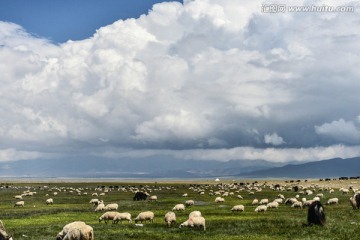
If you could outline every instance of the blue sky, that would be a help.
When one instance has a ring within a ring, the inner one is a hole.
[[[297,12],[265,13],[262,9],[263,0],[185,0],[181,2],[162,2],[151,7],[155,1],[134,0],[104,1],[32,1],[0,0],[0,144],[0,162],[25,159],[65,157],[69,155],[110,157],[140,157],[169,156],[177,158],[227,161],[234,159],[261,159],[280,162],[321,160],[336,157],[360,157],[360,70],[360,28],[359,1],[346,0],[290,1],[305,7],[310,3],[320,5],[346,5],[354,8],[351,12]],[[282,0],[273,0],[280,5]]]
[[[111,24],[117,20],[131,18],[137,18],[142,14],[147,14],[148,12],[155,3],[166,2],[165,0],[30,0],[0,0],[0,21],[6,21],[16,23],[25,28],[28,32],[41,37],[47,38],[56,43],[62,43],[68,40],[80,40],[91,37],[98,28]]]

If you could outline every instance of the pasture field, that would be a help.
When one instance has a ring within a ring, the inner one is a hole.
[[[204,181],[182,181],[159,182],[55,182],[27,183],[23,182],[1,183],[0,194],[0,219],[4,222],[7,232],[12,233],[15,240],[53,240],[66,224],[78,220],[83,221],[93,227],[96,240],[139,239],[205,239],[235,239],[258,240],[275,239],[360,239],[360,210],[353,210],[349,203],[349,199],[354,193],[342,194],[338,188],[352,186],[358,189],[358,183],[350,180],[341,182],[337,180],[326,182],[311,181],[296,183],[286,183],[282,180],[277,182],[285,187],[285,191],[275,191],[269,188],[276,182],[270,183],[260,179],[253,186],[254,180],[240,180],[224,182]],[[256,213],[252,204],[254,198],[260,199],[267,198],[271,201],[277,198],[278,194],[282,194],[287,198],[299,195],[299,201],[303,196],[311,200],[317,193],[324,193],[321,201],[325,207],[327,224],[323,227],[317,226],[304,226],[307,222],[307,209],[295,209],[282,203],[278,209],[271,209],[264,213]],[[139,212],[148,210],[155,212],[155,221],[151,223],[145,223],[142,228],[126,221],[116,224],[106,223],[97,221],[103,212],[94,212],[94,207],[88,202],[93,198],[103,199],[105,203],[119,203],[119,212],[129,212],[134,219]],[[206,231],[198,229],[185,228],[179,229],[179,225],[187,219],[189,213],[194,210],[199,210],[206,219]],[[164,224],[164,215],[178,203],[182,203],[190,199],[195,200],[195,206],[186,208],[184,212],[176,212],[177,220],[176,224],[169,228]],[[129,190],[134,188],[146,188],[150,194],[158,196],[158,201],[154,202],[144,201],[133,201],[134,193]],[[16,201],[13,197],[27,191],[36,193],[32,196],[24,196],[25,207],[13,207]],[[307,186],[308,189],[316,188],[313,195],[299,194],[290,188],[295,185]],[[209,193],[218,191],[221,187],[224,192],[229,192],[229,196],[224,196],[225,202],[221,203],[214,203],[216,195],[210,196]],[[246,207],[244,212],[232,213],[231,208],[237,204],[242,204]],[[325,205],[326,201],[334,197],[339,198],[339,205]],[[54,205],[48,205],[44,203],[47,198],[54,198]],[[253,189],[248,190],[238,184],[241,182],[249,183],[248,187]],[[104,196],[93,197],[93,193],[105,193]],[[254,186],[263,189],[256,192]],[[328,193],[330,188],[334,189],[334,193]],[[188,193],[188,197],[182,197],[184,193]],[[244,199],[239,199],[236,195],[241,195]],[[249,190],[255,193],[249,195]],[[198,190],[204,191],[201,195]],[[54,192],[58,193],[55,197]]]

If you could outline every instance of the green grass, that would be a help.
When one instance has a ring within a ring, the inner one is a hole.
[[[251,203],[254,198],[266,198],[273,200],[280,193],[266,188],[254,195],[250,195],[245,191],[224,198],[226,203],[217,204],[214,202],[215,196],[209,196],[209,190],[206,190],[203,196],[189,189],[189,183],[158,183],[151,194],[158,196],[158,202],[138,201],[132,201],[133,192],[112,191],[101,197],[92,197],[90,193],[97,192],[93,189],[98,186],[126,186],[155,185],[151,183],[78,183],[12,183],[7,189],[4,185],[0,190],[0,218],[4,223],[8,232],[13,233],[16,240],[26,239],[43,240],[53,239],[66,223],[79,220],[93,226],[96,240],[137,239],[241,239],[251,240],[260,239],[357,239],[360,234],[360,211],[351,209],[348,199],[351,195],[342,195],[336,188],[333,194],[324,191],[323,204],[328,198],[339,197],[340,205],[325,206],[327,221],[326,227],[315,226],[311,227],[304,226],[307,218],[307,209],[294,209],[289,206],[282,205],[278,208],[264,213],[256,213]],[[111,224],[99,223],[98,219],[103,213],[96,213],[89,201],[93,198],[101,198],[107,203],[115,202],[119,204],[118,212],[131,212],[133,219],[141,211],[149,210],[155,213],[155,223],[147,223],[142,227],[138,227],[125,221],[121,224]],[[206,232],[197,229],[179,229],[178,225],[187,219],[188,214],[194,210],[201,211],[206,220]],[[188,208],[183,212],[177,212],[177,223],[169,229],[163,221],[163,216],[178,203],[183,203],[189,199],[193,199],[198,205]],[[51,192],[43,188],[44,185],[61,188],[83,188],[89,195],[80,195],[66,191],[58,191],[58,196],[53,196]],[[30,191],[38,192],[33,196],[24,197],[25,204],[23,208],[13,207],[15,201],[14,196],[19,195],[30,187]],[[230,212],[231,207],[238,204],[245,204],[245,212],[239,213]],[[286,197],[293,197],[297,194],[290,191],[280,192]],[[46,205],[45,200],[50,197],[54,199],[54,205]],[[174,186],[176,190],[163,188],[159,191],[158,187]],[[211,182],[212,190],[217,191],[217,186]],[[184,192],[189,193],[189,197],[181,197]],[[243,200],[236,198],[238,194],[244,196]],[[319,183],[324,186],[329,183]],[[314,196],[304,196],[309,199]]]

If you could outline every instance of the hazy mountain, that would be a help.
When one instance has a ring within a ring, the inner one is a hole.
[[[296,165],[290,164],[280,167],[273,168],[256,171],[246,174],[238,174],[243,176],[265,178],[263,177],[272,178],[330,178],[341,177],[360,176],[360,156],[355,158],[344,159],[338,158],[327,160],[312,162],[301,164]]]
[[[173,177],[179,178],[214,177],[244,174],[254,171],[282,166],[285,164],[274,163],[261,160],[234,160],[225,162],[215,161],[187,160],[183,160],[160,156],[162,157],[151,157],[135,159],[123,159],[91,158],[78,157],[62,159],[44,160],[25,160],[0,163],[0,176],[25,177],[89,177],[93,178],[100,177],[114,177],[118,178],[137,177],[135,178],[145,177],[149,178],[154,177],[172,178]]]

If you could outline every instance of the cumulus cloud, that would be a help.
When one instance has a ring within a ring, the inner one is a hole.
[[[278,136],[277,133],[273,133],[271,134],[266,134],[264,137],[264,142],[267,144],[271,144],[276,146],[285,143],[282,137]]]
[[[360,48],[358,24],[360,17],[357,13],[290,13],[269,14],[261,12],[262,1],[204,0],[195,0],[182,3],[172,2],[156,4],[150,12],[137,19],[120,20],[97,30],[91,38],[80,41],[71,41],[58,45],[53,44],[44,39],[33,36],[20,26],[12,23],[0,22],[0,94],[2,98],[0,105],[0,137],[4,150],[13,149],[40,154],[49,152],[61,154],[77,152],[99,154],[106,149],[124,148],[141,150],[150,149],[168,149],[172,151],[190,151],[201,149],[214,155],[227,151],[230,155],[237,148],[249,147],[250,151],[238,156],[252,159],[250,152],[265,152],[277,158],[279,152],[308,151],[310,156],[321,156],[322,151],[343,144],[359,144],[359,129],[355,123],[341,119],[356,119],[359,114],[356,110],[360,99],[359,70],[360,58],[357,53]],[[355,1],[343,1],[331,2],[323,0],[315,4],[346,4],[359,8],[359,3]],[[307,1],[296,1],[296,5],[310,4]],[[253,154],[260,158],[266,154]],[[290,160],[292,155],[282,154]],[[266,149],[271,143],[275,148]]]

